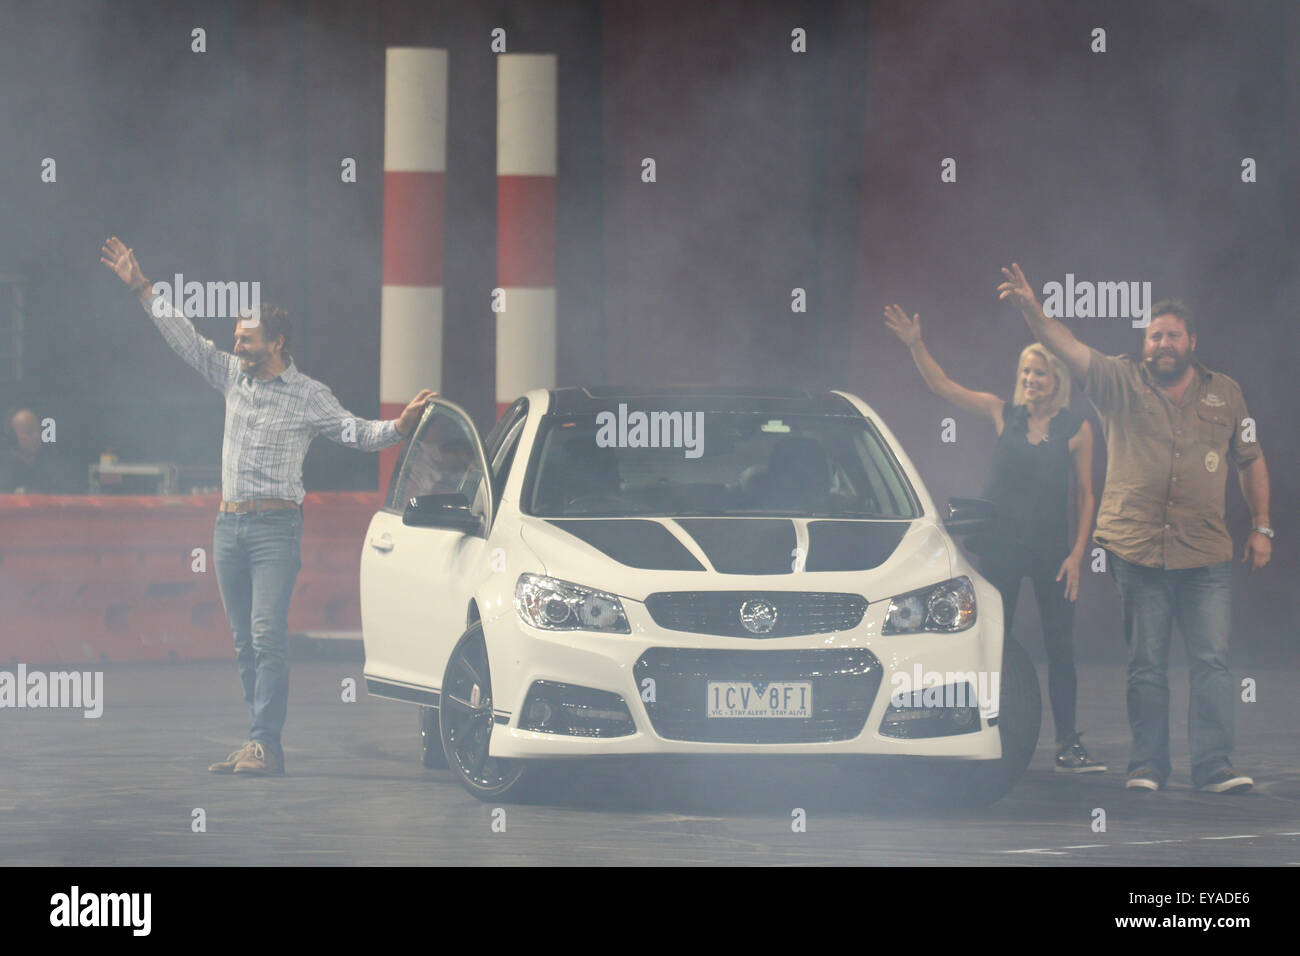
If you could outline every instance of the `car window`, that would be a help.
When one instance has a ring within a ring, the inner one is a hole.
[[[746,516],[774,515],[910,519],[920,515],[911,487],[877,429],[862,416],[809,414],[776,415],[729,411],[683,411],[644,415],[640,432],[620,424],[618,430],[597,414],[544,416],[535,443],[534,462],[524,492],[525,512],[541,516],[586,516],[671,515]],[[634,414],[620,411],[629,424]]]
[[[393,507],[403,509],[410,498],[430,494],[463,494],[481,513],[486,507],[486,489],[476,447],[475,438],[468,420],[444,407],[435,405],[422,421],[404,458],[394,486]]]
[[[871,496],[874,500],[886,503],[887,508],[902,512],[910,508],[909,487],[882,441],[855,443],[855,448],[861,463],[863,476],[870,489]]]

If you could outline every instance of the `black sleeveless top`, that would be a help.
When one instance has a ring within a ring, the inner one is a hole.
[[[1003,409],[1004,428],[996,445],[992,468],[982,496],[996,503],[998,517],[995,531],[980,552],[992,556],[999,553],[1016,552],[1057,563],[1069,552],[1069,481],[1073,463],[1067,444],[1082,425],[1084,419],[1067,408],[1061,408],[1049,422],[1047,438],[1036,446],[1028,442],[1028,408],[1006,402]]]

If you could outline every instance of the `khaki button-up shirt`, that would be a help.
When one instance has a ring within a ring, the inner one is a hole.
[[[1196,568],[1233,559],[1233,544],[1225,523],[1225,483],[1229,462],[1242,469],[1261,455],[1240,387],[1235,381],[1192,360],[1196,374],[1178,406],[1156,388],[1146,367],[1127,356],[1105,356],[1093,348],[1083,388],[1101,416],[1108,457],[1107,472],[1094,535],[1096,541],[1127,561],[1144,566],[1168,569]]]

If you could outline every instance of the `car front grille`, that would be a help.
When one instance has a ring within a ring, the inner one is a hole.
[[[686,591],[653,593],[646,598],[646,607],[656,624],[664,629],[704,634],[752,638],[780,638],[851,630],[861,624],[868,602],[862,596],[850,593],[767,591]],[[752,607],[761,601],[776,611],[772,630],[765,633],[751,632],[742,621],[741,611],[748,603]]]
[[[805,743],[852,739],[861,733],[882,679],[882,667],[876,656],[864,649],[749,651],[745,650],[649,648],[635,663],[634,674],[654,730],[663,738],[704,742],[743,743]],[[709,718],[706,711],[709,681],[788,681],[792,680],[812,682],[812,716],[807,718]]]

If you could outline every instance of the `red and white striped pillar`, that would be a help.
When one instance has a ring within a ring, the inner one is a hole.
[[[422,387],[441,391],[443,311],[443,241],[448,55],[444,49],[395,47],[386,49],[383,269],[381,306],[380,381],[381,419],[395,419]],[[386,492],[401,445],[380,452],[379,489]]]
[[[497,147],[498,198],[498,285],[505,293],[505,310],[497,314],[496,339],[496,393],[498,417],[516,397],[531,388],[554,386],[556,375],[556,301],[555,278],[557,138],[557,60],[554,54],[500,54],[498,58]]]

